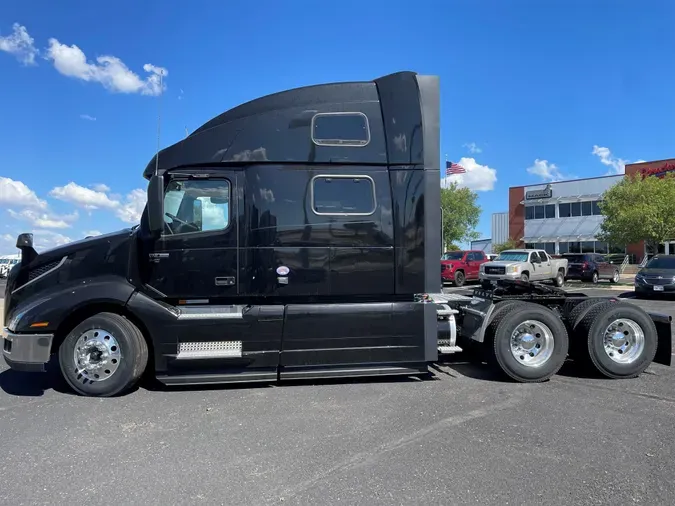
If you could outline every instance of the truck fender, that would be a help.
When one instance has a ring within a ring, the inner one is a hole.
[[[672,366],[672,344],[673,346],[671,324],[672,320],[672,316],[657,313],[647,312],[654,323],[656,327],[658,336],[657,349],[653,362],[668,366]]]
[[[33,323],[41,323],[40,332],[55,333],[66,319],[88,305],[109,304],[124,307],[136,288],[124,278],[116,276],[109,276],[89,281],[66,285],[58,284],[54,285],[52,289],[42,291],[33,298],[29,298],[17,307],[8,318],[8,323],[16,320],[14,329],[17,333],[26,332],[35,332],[35,328],[30,328]]]

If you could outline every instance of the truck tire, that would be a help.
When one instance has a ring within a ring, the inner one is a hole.
[[[527,273],[522,273],[520,277],[520,281],[525,282],[525,283],[529,282],[529,274]]]
[[[579,324],[579,337],[584,336],[587,347],[588,357],[597,370],[604,376],[614,379],[634,378],[640,375],[652,362],[656,354],[658,343],[658,335],[656,327],[650,316],[638,306],[624,302],[608,302],[591,307]]]
[[[114,313],[102,312],[88,318],[74,328],[65,339],[59,349],[59,362],[61,371],[69,386],[77,393],[84,396],[107,397],[118,395],[130,390],[140,378],[148,364],[148,347],[144,337],[138,328],[123,316]]]
[[[465,276],[463,271],[460,270],[455,272],[454,281],[455,286],[460,287],[464,285],[465,281]]]
[[[564,285],[565,279],[563,271],[559,270],[556,276],[553,280],[554,285],[557,287],[563,287]]]
[[[496,361],[504,373],[518,382],[541,382],[547,380],[559,371],[567,357],[569,342],[567,330],[558,315],[546,307],[530,303],[525,303],[516,307],[511,306],[512,311],[505,311],[499,320],[492,338],[493,350]]]
[[[585,366],[588,358],[588,354],[586,344],[586,340],[584,336],[578,334],[577,329],[580,323],[588,312],[596,305],[610,302],[605,299],[590,298],[575,305],[571,310],[567,311],[564,318],[570,338],[569,354],[570,358],[574,359],[576,363]]]
[[[583,318],[593,306],[604,303],[609,301],[602,299],[592,298],[583,301],[574,306],[569,312],[566,318],[567,325],[570,332],[575,332],[575,330]]]

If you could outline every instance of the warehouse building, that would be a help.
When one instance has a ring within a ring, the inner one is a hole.
[[[509,211],[492,215],[492,229],[491,246],[503,243],[509,238],[519,241],[521,247],[543,249],[550,254],[578,253],[629,254],[631,262],[638,263],[645,257],[658,253],[675,254],[675,239],[662,243],[656,251],[647,251],[644,242],[627,245],[612,245],[597,239],[603,219],[599,206],[605,191],[623,179],[624,175],[613,175],[526,186],[509,187]],[[671,159],[625,165],[627,175],[638,173],[649,175],[659,175],[675,171],[675,159]]]

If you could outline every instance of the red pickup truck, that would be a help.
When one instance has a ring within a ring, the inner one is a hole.
[[[459,287],[464,285],[465,281],[470,280],[479,280],[479,271],[480,265],[489,261],[487,256],[483,251],[469,250],[465,251],[453,251],[444,253],[441,258],[441,279],[443,284],[452,283]]]

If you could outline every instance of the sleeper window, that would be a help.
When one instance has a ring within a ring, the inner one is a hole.
[[[315,214],[360,215],[368,215],[373,213],[376,207],[374,185],[373,181],[370,177],[362,176],[316,176],[312,183],[312,206]]]
[[[172,235],[225,229],[229,224],[229,216],[230,186],[227,180],[221,179],[217,180],[173,180],[168,184],[165,195],[164,205],[165,235]]]

